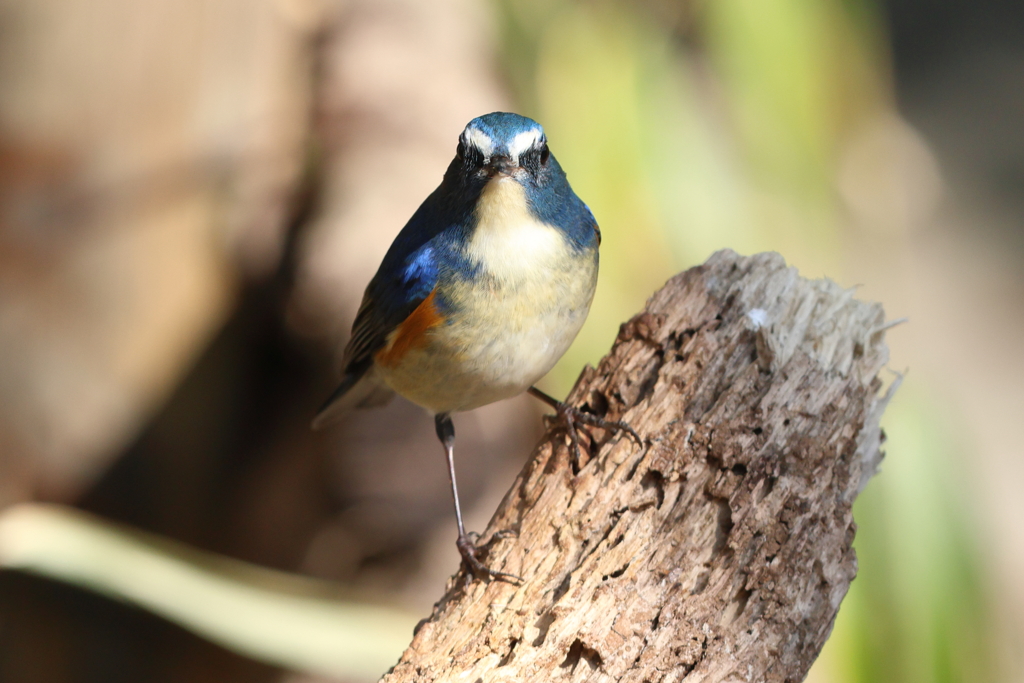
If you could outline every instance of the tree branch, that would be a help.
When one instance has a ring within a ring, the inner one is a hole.
[[[881,460],[879,417],[896,383],[881,397],[878,374],[887,361],[882,306],[863,303],[829,280],[804,280],[775,253],[747,257],[719,251],[704,265],[676,276],[649,300],[645,311],[624,325],[611,351],[595,369],[586,368],[569,399],[604,417],[627,420],[650,442],[643,450],[627,437],[596,431],[576,464],[561,433],[549,432],[506,496],[488,528],[490,566],[523,577],[523,585],[455,579],[385,681],[628,681],[802,681],[830,632],[839,605],[856,571],[851,504]],[[507,528],[515,537],[494,536]]]

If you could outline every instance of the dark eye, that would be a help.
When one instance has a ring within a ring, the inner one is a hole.
[[[546,144],[544,144],[541,149],[540,154],[540,160],[541,164],[546,164],[550,156],[550,152]]]
[[[460,142],[457,151],[457,157],[466,167],[475,168],[481,166],[483,162],[483,157],[481,151],[474,146]]]

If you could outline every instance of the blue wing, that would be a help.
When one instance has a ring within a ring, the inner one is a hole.
[[[437,282],[438,270],[435,248],[428,242],[406,257],[396,269],[385,268],[388,263],[387,258],[368,286],[354,322],[351,337],[346,347],[343,362],[346,374],[353,372],[363,373],[372,364],[373,354],[385,345],[388,337],[432,292]]]
[[[366,372],[372,367],[375,353],[386,345],[389,335],[423,302],[433,289],[437,279],[437,269],[432,246],[424,245],[407,257],[396,273],[382,266],[368,286],[353,324],[352,335],[345,349],[343,360],[344,373],[339,385],[319,410],[313,422],[313,429],[319,429],[335,421],[352,408],[380,406],[389,401],[394,392]]]
[[[352,328],[352,333],[343,354],[343,376],[337,388],[319,410],[312,425],[316,429],[331,423],[352,407],[368,407],[385,403],[392,395],[391,390],[376,380],[374,373],[367,375],[374,362],[374,354],[387,344],[389,336],[433,291],[438,279],[440,254],[437,239],[444,228],[450,225],[438,220],[439,212],[438,191],[434,192],[420,207],[396,238],[366,290]]]
[[[451,249],[452,235],[465,230],[471,221],[475,197],[447,191],[443,183],[420,206],[396,238],[367,288],[353,324],[352,334],[344,352],[343,361],[344,374],[338,387],[320,410],[314,421],[314,429],[328,424],[350,407],[360,407],[383,404],[391,396],[391,390],[376,381],[374,373],[367,375],[374,362],[374,354],[387,344],[389,336],[435,289],[444,264],[451,265],[461,258]],[[450,167],[446,177],[459,167],[457,157]]]

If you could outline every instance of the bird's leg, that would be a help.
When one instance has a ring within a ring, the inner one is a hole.
[[[579,468],[580,449],[577,425],[588,425],[611,431],[625,432],[643,448],[644,442],[638,433],[626,422],[608,420],[584,411],[556,399],[535,387],[530,386],[527,392],[555,409],[557,417],[561,420],[572,445],[576,467]]]
[[[491,570],[482,563],[476,556],[477,550],[474,540],[465,531],[457,488],[453,452],[455,435],[453,423],[449,414],[443,413],[435,416],[435,426],[437,435],[445,450],[458,530],[458,536],[456,544],[463,561],[473,574],[482,577],[490,577],[517,583],[522,583],[520,577],[508,573]]]

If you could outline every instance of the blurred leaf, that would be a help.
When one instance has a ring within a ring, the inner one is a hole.
[[[333,584],[270,570],[201,551],[148,534],[119,527],[70,508],[25,503],[0,513],[0,567],[25,571],[72,584],[140,606],[237,653],[289,669],[350,678],[375,679],[395,663],[410,640],[416,619],[400,611],[339,600]]]

